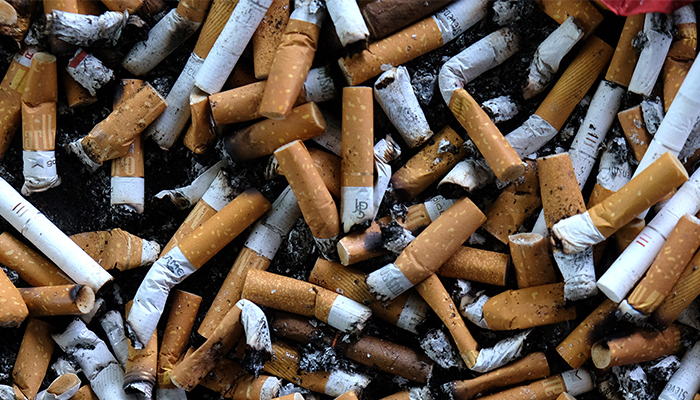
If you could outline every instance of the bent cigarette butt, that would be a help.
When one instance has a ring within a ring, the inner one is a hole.
[[[72,283],[71,279],[50,261],[17,239],[12,236],[7,232],[3,232],[0,236],[0,263],[17,272],[23,280],[33,286],[41,286],[68,285]]]
[[[184,354],[190,337],[198,310],[202,300],[200,296],[180,290],[175,290],[167,324],[164,332],[158,359],[157,382],[159,388],[176,388],[172,382],[170,376],[174,367],[180,360]]]
[[[631,334],[624,337],[612,339],[605,339],[593,345],[591,352],[591,356],[594,363],[597,368],[601,369],[653,360],[661,356],[676,353],[682,349],[680,329],[675,325],[673,325],[661,332],[651,329],[639,329]]]
[[[36,400],[62,400],[73,399],[73,396],[77,393],[80,388],[81,380],[76,374],[70,373],[62,374],[52,382],[47,389],[37,394]]]
[[[617,308],[617,304],[607,298],[567,336],[556,348],[559,354],[572,368],[577,369],[581,367],[591,356],[591,346],[614,329],[616,320],[615,311]]]
[[[85,232],[73,235],[70,238],[105,269],[107,270],[116,268],[121,271],[152,264],[156,260],[160,250],[160,246],[155,242],[142,239],[118,228],[108,231]]]
[[[63,66],[59,71],[67,103],[70,108],[73,109],[93,104],[97,101],[97,96],[94,96],[71,76]]]
[[[586,35],[587,36],[603,21],[604,17],[591,2],[583,0],[577,0],[562,2],[552,2],[544,0],[540,0],[536,2],[542,11],[543,11],[558,23],[562,25],[570,16],[574,16],[578,20]]]
[[[66,315],[80,315],[90,312],[93,308],[95,301],[95,295],[93,291],[90,287],[82,285],[59,285],[57,286],[51,286],[28,288],[19,288],[20,293],[29,311],[29,316],[36,317]]]
[[[38,319],[30,318],[27,325],[12,372],[13,383],[18,390],[27,398],[33,399],[39,390],[49,365],[54,348],[54,342],[51,337],[54,328],[48,323]]]
[[[641,104],[618,113],[618,118],[627,142],[633,150],[635,158],[639,161],[642,159],[652,139],[651,135],[646,129],[642,115]]]
[[[22,298],[21,294],[12,282],[3,271],[0,271],[0,298],[5,299],[0,306],[0,327],[9,328],[19,327],[28,315],[28,309]]]
[[[564,283],[555,283],[553,284],[545,285],[515,290],[508,290],[490,298],[483,306],[483,313],[485,321],[489,328],[493,330],[503,330],[524,329],[551,324],[576,318],[576,311],[574,307],[565,308],[564,289]]]
[[[547,243],[542,235],[535,233],[522,233],[509,236],[509,246],[519,288],[523,288],[554,283],[558,280],[551,260]]]
[[[254,33],[252,38],[253,52],[253,59],[256,79],[267,79],[278,47],[283,38],[290,16],[290,0],[273,0],[260,24]]]
[[[644,38],[644,43],[640,53],[639,58],[630,82],[628,89],[631,92],[646,96],[650,95],[661,71],[668,52],[672,42],[672,37],[671,33],[673,16],[661,13],[646,13],[645,18],[643,32],[640,36]]]
[[[537,169],[537,165],[532,161],[525,161],[525,169],[522,178],[510,183],[500,194],[488,210],[486,214],[486,221],[482,227],[503,243],[509,243],[509,235],[516,233],[523,223],[542,203],[540,195],[540,186]]]
[[[198,89],[194,89],[190,94],[191,124],[184,136],[183,143],[185,146],[196,154],[203,154],[209,148],[216,138],[216,133],[214,129],[210,114],[211,114],[209,99],[205,93]]]
[[[626,17],[622,32],[605,77],[605,80],[619,84],[626,87],[629,85],[633,73],[639,56],[639,50],[632,45],[632,40],[637,36],[644,26],[644,14],[639,14]]]
[[[436,273],[441,276],[480,282],[500,286],[504,286],[506,282],[506,275],[510,257],[506,254],[462,246],[454,252],[452,256],[444,263],[439,268]]]

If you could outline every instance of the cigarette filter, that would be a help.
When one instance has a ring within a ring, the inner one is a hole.
[[[21,118],[21,98],[23,94],[29,69],[36,50],[32,48],[26,48],[15,54],[9,67],[0,85],[0,127],[0,158],[2,157],[9,146],[20,124]]]
[[[37,394],[35,400],[62,400],[73,399],[73,397],[77,393],[80,388],[81,380],[76,374],[70,373],[61,375],[52,382],[47,389]]]
[[[558,280],[552,264],[547,243],[542,235],[535,233],[522,233],[509,236],[509,246],[518,285],[519,288],[524,288],[549,284],[554,283]]]
[[[563,373],[548,377],[525,386],[516,387],[499,393],[481,397],[484,400],[514,400],[518,399],[539,400],[554,400],[561,394],[565,392],[574,396],[590,391],[595,387],[590,373],[583,369],[579,370],[570,370]]]
[[[695,58],[697,43],[697,27],[695,13],[692,8],[689,9],[685,7],[676,11],[674,15],[674,21],[677,31],[666,58],[663,69],[664,85],[664,112],[668,110]],[[685,9],[690,12],[684,12]]]
[[[147,40],[138,43],[133,46],[122,62],[122,66],[133,74],[138,76],[145,75],[182,44],[198,29],[204,19],[211,0],[184,0],[179,2],[177,8],[173,9],[164,17],[149,31]],[[142,0],[134,0],[140,3]]]
[[[173,301],[170,310],[167,324],[165,329],[158,359],[157,381],[159,388],[175,388],[170,378],[171,373],[174,367],[184,355],[202,298],[197,295],[183,291],[178,289],[174,291]]]
[[[442,386],[442,391],[447,394],[449,400],[469,400],[480,394],[491,392],[495,389],[520,383],[525,381],[538,379],[546,377],[551,374],[547,359],[544,353],[539,352],[535,352],[505,366],[472,379],[448,382]]]
[[[638,235],[642,232],[646,225],[645,220],[637,218],[632,221],[618,230],[615,234],[614,237],[616,243],[617,251],[618,256],[636,239]]]
[[[367,50],[339,59],[338,63],[349,85],[357,85],[383,72],[381,66],[387,64],[400,65],[440,47],[471,27],[486,15],[487,2],[483,0],[474,1],[468,0],[462,0],[452,3],[433,15],[383,39],[370,44]]]
[[[191,123],[183,139],[183,144],[196,154],[203,154],[209,148],[216,138],[216,134],[211,117],[211,111],[209,103],[208,95],[197,88],[190,93]]]
[[[306,150],[308,150],[314,164],[326,187],[334,199],[340,199],[341,195],[341,158],[331,153],[315,148],[311,148]]]
[[[682,359],[678,370],[676,371],[668,382],[659,396],[659,400],[681,400],[687,397],[688,394],[697,396],[697,393],[700,388],[700,345],[697,341],[685,354]]]
[[[97,395],[93,392],[90,386],[91,385],[83,385],[78,391],[71,399],[72,400],[98,400],[98,399]]]
[[[274,377],[262,375],[258,377],[246,373],[242,366],[227,358],[222,358],[205,378],[200,383],[200,385],[215,391],[221,394],[226,398],[237,400],[269,400],[277,397],[282,383],[280,379]]]
[[[368,275],[366,282],[370,291],[380,300],[384,301],[392,299],[436,272],[485,220],[485,216],[466,196],[451,205],[449,209],[428,226],[421,234],[406,247],[395,261]]]
[[[21,279],[33,286],[67,285],[72,283],[70,279],[57,267],[43,256],[36,252],[28,246],[12,236],[7,232],[3,232],[0,236],[0,264],[4,265],[18,273]]]
[[[477,362],[477,358],[479,354],[479,346],[467,328],[462,317],[457,311],[457,307],[437,276],[433,274],[417,284],[416,289],[418,292],[438,316],[449,331],[459,351],[461,357],[468,368],[474,367]]]
[[[273,0],[244,0],[237,3],[221,32],[208,53],[204,55],[205,59],[195,76],[194,83],[198,88],[207,93],[212,94],[220,91],[260,22]],[[195,47],[195,53],[199,54],[198,49]]]
[[[66,12],[55,9],[47,17],[48,29],[51,36],[77,46],[88,47],[98,44],[110,47],[115,46],[126,23],[128,14],[121,11],[109,11],[105,12],[100,15],[85,15],[76,13]]]
[[[143,0],[101,0],[106,7],[112,11],[116,11],[120,12],[127,11],[131,14],[135,14],[139,10],[143,4]]]
[[[493,330],[503,330],[524,329],[551,324],[563,321],[576,319],[576,311],[574,307],[565,308],[564,289],[564,283],[555,283],[553,284],[545,285],[515,290],[508,290],[490,298],[483,306],[483,316],[488,327]]]
[[[145,202],[144,163],[143,140],[139,134],[129,146],[124,156],[113,159],[111,167],[110,194],[110,202],[112,206],[118,205],[122,205],[126,208],[140,214],[144,212]]]
[[[519,179],[509,184],[496,199],[486,213],[486,221],[482,227],[503,243],[508,243],[509,239],[509,235],[516,233],[525,220],[542,204],[540,193],[540,185],[537,170],[537,165],[532,161],[526,161],[522,179]]]
[[[325,131],[326,125],[322,115],[315,103],[307,103],[293,109],[285,120],[280,121],[269,119],[260,122],[238,132],[226,138],[224,146],[226,151],[235,162],[242,162],[272,154],[282,146],[297,140],[303,141],[319,135]]]
[[[369,36],[369,31],[361,13],[358,3],[353,0],[332,0],[327,2],[328,13],[333,21],[337,35],[343,47],[360,41],[362,45],[366,45],[366,42]]]
[[[260,81],[232,89],[214,94],[210,95],[209,98],[212,116],[216,125],[232,124],[261,118],[262,116],[259,112],[259,108],[266,85],[268,81]],[[302,104],[298,98],[294,105],[297,106]]]
[[[290,17],[290,0],[273,0],[261,22],[254,33],[252,38],[253,48],[253,59],[256,79],[266,79],[269,74],[277,48],[282,40]]]
[[[591,357],[596,367],[600,369],[609,368],[616,366],[638,363],[653,360],[664,355],[674,354],[682,349],[680,329],[675,325],[671,325],[670,327],[660,332],[652,329],[638,329],[626,336],[618,338],[608,339],[604,339],[593,345],[591,349]]]
[[[129,344],[129,354],[126,365],[125,370],[123,386],[125,392],[132,395],[148,399],[152,398],[152,394],[156,381],[156,374],[158,358],[158,333],[154,331],[146,346],[141,349],[137,349]],[[126,313],[128,317],[133,302],[126,303]]]
[[[590,1],[578,0],[563,2],[553,2],[542,0],[538,0],[537,3],[541,10],[543,11],[558,23],[562,25],[570,16],[574,16],[578,21],[587,36],[604,20],[603,16]]]
[[[220,172],[227,162],[223,160],[216,163],[197,176],[189,185],[169,190],[162,190],[155,195],[155,198],[159,200],[166,198],[170,200],[174,205],[180,209],[190,208],[199,201],[210,188],[216,179],[218,187],[224,177],[219,177]]]
[[[33,193],[45,191],[60,184],[60,178],[56,172],[55,146],[56,124],[56,104],[58,95],[57,82],[56,57],[48,53],[38,52],[32,59],[32,63],[28,72],[25,84],[25,89],[21,99],[22,104],[23,157],[25,182],[22,188],[22,193],[27,196]]]
[[[664,329],[670,326],[678,317],[694,300],[700,293],[700,284],[698,270],[698,266],[700,262],[700,255],[696,254],[678,279],[670,293],[664,300],[660,306],[651,315],[650,322],[658,329]]]
[[[68,106],[73,109],[93,104],[97,101],[97,96],[90,95],[90,92],[79,83],[67,72],[66,68],[62,67],[59,70],[60,77]]]
[[[629,84],[639,56],[639,50],[632,45],[632,40],[637,36],[644,26],[645,14],[639,14],[626,17],[625,23],[610,64],[605,77],[605,80],[627,87]]]
[[[142,239],[118,228],[108,231],[103,231],[89,232],[72,235],[70,238],[105,269],[117,269],[121,271],[152,264],[157,258],[160,251],[160,247],[156,242]]]
[[[417,333],[417,326],[425,321],[428,305],[413,291],[407,292],[390,301],[382,303],[369,293],[365,282],[366,274],[351,268],[319,258],[311,272],[309,281],[326,289],[340,293],[357,302],[368,305],[376,317],[413,333]]]
[[[636,216],[661,199],[670,191],[688,180],[688,175],[683,166],[674,155],[667,153],[660,158],[616,192],[599,204],[582,214],[564,219],[552,227],[553,234],[561,241],[566,253],[575,253],[604,240],[624,225],[633,220]],[[588,226],[583,229],[581,224]]]
[[[433,400],[430,389],[426,386],[424,387],[416,387],[396,393],[392,395],[382,398],[381,400]]]
[[[198,269],[270,208],[270,204],[256,189],[248,189],[237,197],[181,241],[175,248],[159,259],[147,273],[134,298],[134,305],[128,319],[128,323],[141,344],[147,343],[160,318],[170,289]]]
[[[371,309],[346,297],[313,284],[259,270],[251,269],[247,275],[241,296],[260,305],[301,315],[314,317],[344,332],[351,333],[361,331],[371,314]]]
[[[93,291],[90,287],[82,285],[58,285],[56,286],[51,286],[27,288],[19,288],[20,293],[29,311],[29,316],[36,317],[66,315],[78,315],[87,313],[93,309],[95,299],[95,295]]]
[[[338,252],[342,265],[350,265],[388,253],[383,247],[383,241],[381,233],[381,227],[387,225],[392,219],[388,216],[371,223],[371,225],[363,232],[352,233],[339,240],[338,245]],[[408,211],[405,218],[400,218],[396,220],[402,227],[414,234],[418,234],[422,229],[426,227],[453,204],[454,200],[448,200],[441,196],[436,196],[428,201],[408,207]]]
[[[371,35],[375,39],[381,39],[398,30],[428,15],[447,3],[442,0],[432,0],[418,3],[410,2],[404,2],[400,0],[373,0],[360,3],[360,9]]]
[[[335,202],[325,186],[303,142],[296,140],[279,148],[274,154],[280,166],[280,170],[285,176],[297,200],[303,216],[323,254],[332,254],[336,246],[335,242],[340,230],[338,213]]]
[[[440,266],[436,273],[441,276],[485,283],[500,286],[505,286],[507,269],[510,257],[506,254],[478,249],[464,246],[460,246],[447,261]]]
[[[616,325],[615,311],[618,305],[609,299],[606,299],[584,320],[558,345],[556,349],[559,354],[572,368],[577,369],[581,367],[591,356],[591,347],[599,340],[614,330]]]
[[[8,184],[4,179],[0,179],[0,215],[18,230],[44,254],[51,260],[76,283],[88,286],[97,293],[104,284],[113,279],[106,271],[72,241],[59,229]]]
[[[646,39],[633,74],[630,81],[628,91],[646,96],[650,95],[661,71],[667,54],[672,43],[671,28],[672,16],[659,13],[648,13],[645,17],[643,32],[643,37]]]
[[[347,87],[343,89],[342,126],[341,196],[341,223],[346,234],[355,227],[372,220],[374,215],[373,187],[374,173],[374,153],[373,106],[372,89],[367,87]]]
[[[388,189],[391,180],[392,170],[390,163],[400,157],[401,153],[401,149],[398,143],[397,144],[389,134],[384,138],[379,140],[374,146],[374,163],[377,176],[373,190],[373,195],[374,211],[371,220],[375,220],[380,208],[383,199]]]
[[[54,328],[49,324],[41,320],[30,318],[27,325],[13,370],[12,375],[15,390],[19,390],[25,398],[33,399],[38,392],[47,370],[54,348],[54,341],[50,338]]]
[[[361,394],[364,389],[370,382],[370,377],[359,373],[351,372],[341,369],[325,372],[310,372],[298,371],[301,358],[298,350],[281,341],[277,341],[273,346],[274,354],[271,361],[265,363],[264,370],[274,375],[287,380],[304,388],[321,393],[336,397],[351,390]]]
[[[646,129],[642,115],[641,104],[618,113],[618,118],[627,142],[633,150],[635,158],[640,162],[646,152],[650,142],[652,140],[652,136]]]

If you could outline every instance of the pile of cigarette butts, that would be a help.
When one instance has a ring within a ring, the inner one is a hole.
[[[695,5],[680,1],[673,11],[617,16],[600,0],[457,0],[453,1],[351,0],[0,0],[0,33],[16,42],[17,50],[0,84],[0,158],[12,148],[16,131],[21,130],[23,185],[16,187],[0,176],[0,216],[13,229],[0,235],[0,328],[24,331],[11,376],[0,388],[0,399],[176,399],[199,398],[204,389],[233,400],[374,399],[394,400],[469,399],[507,400],[592,399],[700,399],[700,263],[700,155],[700,66],[696,66],[697,30]],[[150,139],[163,151],[182,145],[194,154],[214,154],[218,161],[181,186],[154,196],[190,213],[167,244],[143,238],[117,227],[103,231],[64,232],[31,201],[58,189],[64,154],[90,173],[111,164],[109,201],[114,208],[139,216],[154,201],[147,198],[144,148]],[[537,45],[516,95],[480,101],[471,84],[526,48],[521,11],[528,8],[557,26]],[[442,60],[434,81],[437,100],[452,120],[431,124],[406,64],[458,40],[466,45]],[[267,271],[298,221],[304,225],[317,258],[306,280]],[[80,138],[71,138],[57,158],[57,114],[62,109],[80,110],[98,102],[100,95],[114,100],[111,112]],[[191,293],[175,287],[204,266],[237,238],[245,239],[217,293]],[[164,59],[193,42],[182,72],[166,94],[148,80]],[[148,269],[133,296],[117,309],[107,300],[116,277],[138,268]],[[285,188],[272,197],[259,185],[243,187],[231,174],[263,159],[265,177]],[[343,54],[331,64],[318,62],[317,49],[322,41],[333,41]],[[131,42],[116,64],[103,50],[119,45],[140,29],[145,34]],[[239,62],[253,61],[248,78],[231,83]],[[374,131],[380,114],[393,126],[391,133]],[[517,117],[523,122],[504,136],[499,127]],[[313,358],[332,357],[325,370],[312,367]],[[539,104],[531,115],[520,115],[524,101]],[[387,380],[398,383],[399,393],[384,393]],[[484,25],[497,28],[476,38],[471,33]],[[337,115],[319,103],[337,103]]]

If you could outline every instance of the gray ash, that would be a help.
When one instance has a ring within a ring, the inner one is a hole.
[[[674,355],[665,356],[653,361],[646,363],[646,367],[644,369],[649,379],[656,382],[663,383],[667,382],[678,369],[680,366],[680,361],[678,357]]]
[[[391,220],[386,226],[382,226],[381,228],[383,247],[395,254],[401,253],[415,238],[411,233],[402,226],[395,220]]]
[[[253,374],[254,376],[258,377],[263,370],[264,364],[271,359],[271,355],[267,352],[263,350],[256,350],[250,347],[251,346],[246,346],[244,358],[242,364],[245,370]]]
[[[339,367],[338,357],[333,347],[330,346],[320,349],[311,344],[307,344],[300,349],[301,351],[300,369],[308,372],[333,371]]]
[[[658,393],[653,390],[648,384],[648,380],[645,372],[638,364],[632,364],[634,365],[613,367],[612,372],[616,376],[619,387],[618,390],[625,400],[651,400],[656,398],[660,392]]]

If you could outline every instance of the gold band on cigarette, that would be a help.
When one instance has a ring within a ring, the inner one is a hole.
[[[143,239],[129,233],[118,228],[108,231],[100,231],[80,233],[69,237],[92,258],[98,262],[105,270],[116,269],[123,271],[135,268],[141,266],[142,259]]]
[[[506,254],[462,246],[436,271],[437,274],[444,277],[463,279],[500,286],[504,286],[506,282],[506,277],[507,269],[510,257]]]
[[[206,19],[203,25],[193,52],[198,56],[205,59],[227,22],[234,9],[238,3],[238,0],[213,0],[212,4]]]
[[[286,27],[282,40],[277,49],[269,72],[268,81],[260,106],[260,114],[271,119],[283,119],[289,114],[307,76],[315,55],[320,31],[320,27],[313,23],[294,19],[290,19]]]
[[[469,400],[480,394],[491,392],[495,389],[520,383],[529,380],[544,378],[550,374],[550,368],[545,354],[540,352],[536,352],[528,355],[519,360],[490,372],[468,380],[454,381],[448,383],[444,386],[453,399]]]
[[[566,302],[564,296],[564,282],[545,285],[515,290],[508,290],[490,298],[483,306],[484,319],[490,329],[495,330],[505,330],[524,329],[576,319],[576,311],[574,307],[565,308]]]
[[[528,217],[541,205],[540,188],[537,170],[537,166],[535,162],[529,160],[525,162],[525,169],[523,174],[523,178],[511,183],[504,189],[491,206],[486,214],[487,219],[483,226],[484,229],[506,245],[509,241],[508,236],[514,234]]]
[[[58,285],[56,286],[49,286],[18,289],[29,311],[29,316],[36,317],[66,315],[81,315],[90,312],[93,308],[95,300],[95,295],[93,291],[90,287],[82,285]]]
[[[466,151],[463,146],[463,140],[453,129],[447,126],[428,140],[422,149],[404,164],[400,169],[393,174],[391,181],[397,196],[403,200],[410,200],[448,173],[450,169],[466,156]],[[440,145],[445,142],[450,143],[449,149],[443,152]]]
[[[567,217],[585,212],[586,208],[568,152],[537,159],[540,185],[540,190],[547,229],[550,228],[560,220]]]
[[[544,285],[554,283],[558,280],[551,260],[547,242],[542,235],[534,233],[523,233],[509,236],[509,246],[519,288],[523,288]]]
[[[561,129],[573,110],[584,97],[612,56],[613,50],[608,44],[592,35],[584,44],[580,51],[540,105],[535,113],[551,124],[557,131]],[[573,2],[556,2],[544,1],[540,4],[585,3],[590,3],[578,0]]]
[[[641,105],[636,106],[620,112],[617,115],[625,137],[632,150],[637,161],[641,161],[652,139],[652,137],[646,129],[641,110]]]
[[[463,89],[458,89],[453,92],[450,102],[449,108],[467,132],[469,136],[484,157],[498,179],[507,182],[513,181],[523,175],[525,171],[525,165],[516,152],[505,139],[499,130],[486,113],[467,91]]]
[[[164,333],[158,358],[157,384],[161,388],[173,388],[175,387],[170,378],[171,371],[184,355],[202,298],[197,295],[176,289],[174,293],[167,324]]]
[[[558,345],[556,349],[559,354],[572,368],[577,369],[581,367],[591,356],[591,348],[595,342],[599,340],[611,331],[615,329],[617,321],[615,315],[618,305],[611,300],[607,298],[583,321]]]
[[[334,201],[315,167],[307,149],[301,141],[295,141],[276,150],[274,154],[280,166],[280,170],[287,179],[296,197],[303,215],[314,237],[320,239],[328,239],[336,237],[339,233],[340,229],[339,215]]]
[[[616,83],[625,87],[629,86],[639,55],[640,51],[632,45],[632,40],[637,37],[638,33],[643,29],[645,17],[644,13],[626,17],[625,23],[605,77],[605,80]]]
[[[17,358],[15,362],[12,374],[15,390],[19,389],[26,398],[34,399],[39,390],[49,365],[54,348],[54,342],[51,336],[53,329],[51,325],[41,320],[33,318],[29,318],[28,323],[19,350]]]
[[[0,327],[7,328],[12,328],[19,327],[28,315],[28,309],[22,298],[21,294],[12,282],[0,268]]]
[[[600,369],[643,362],[650,361],[662,356],[677,353],[682,347],[680,329],[675,325],[671,325],[670,327],[661,332],[651,329],[639,329],[627,336],[613,339],[603,340],[592,346],[591,353],[592,359],[596,367]]]
[[[209,205],[203,200],[200,199],[172,237],[161,252],[161,255],[165,255],[176,246],[181,241],[190,234],[198,227],[215,215],[217,211]]]
[[[225,147],[228,154],[237,162],[247,161],[271,154],[284,145],[297,140],[303,141],[322,134],[326,129],[325,121],[316,104],[312,102],[304,104],[292,110],[285,120],[278,120],[266,119],[236,133],[225,140]]]
[[[457,346],[461,357],[468,368],[472,368],[476,363],[477,358],[479,354],[479,345],[468,330],[461,315],[456,311],[457,307],[437,276],[433,274],[415,286],[418,292],[438,316],[448,329]]]
[[[236,303],[240,299],[247,273],[250,269],[267,270],[270,264],[270,260],[247,247],[243,247],[240,252],[216,295],[213,302],[198,329],[198,333],[204,337],[209,338],[211,334],[228,312]]]
[[[33,56],[35,52],[23,51],[15,56],[10,65],[0,85],[0,159],[8,148],[21,122],[21,98],[24,91],[29,65],[24,65],[17,59],[23,57],[30,60]]]
[[[290,0],[273,0],[268,10],[260,24],[252,36],[253,58],[256,79],[266,79],[270,72],[277,49],[283,38],[290,16]]]
[[[700,253],[696,253],[692,260],[688,263],[683,272],[676,282],[669,294],[651,316],[650,321],[657,329],[664,329],[670,326],[687,307],[700,293]]]
[[[69,285],[73,283],[71,279],[56,266],[54,264],[22,242],[12,236],[7,232],[3,232],[0,236],[0,263],[17,272],[23,280],[33,286]]]
[[[574,16],[586,35],[588,35],[603,21],[604,17],[589,0],[574,0],[555,2],[544,0],[538,0],[537,3],[541,10],[553,19],[559,24],[564,23],[569,16]]]

